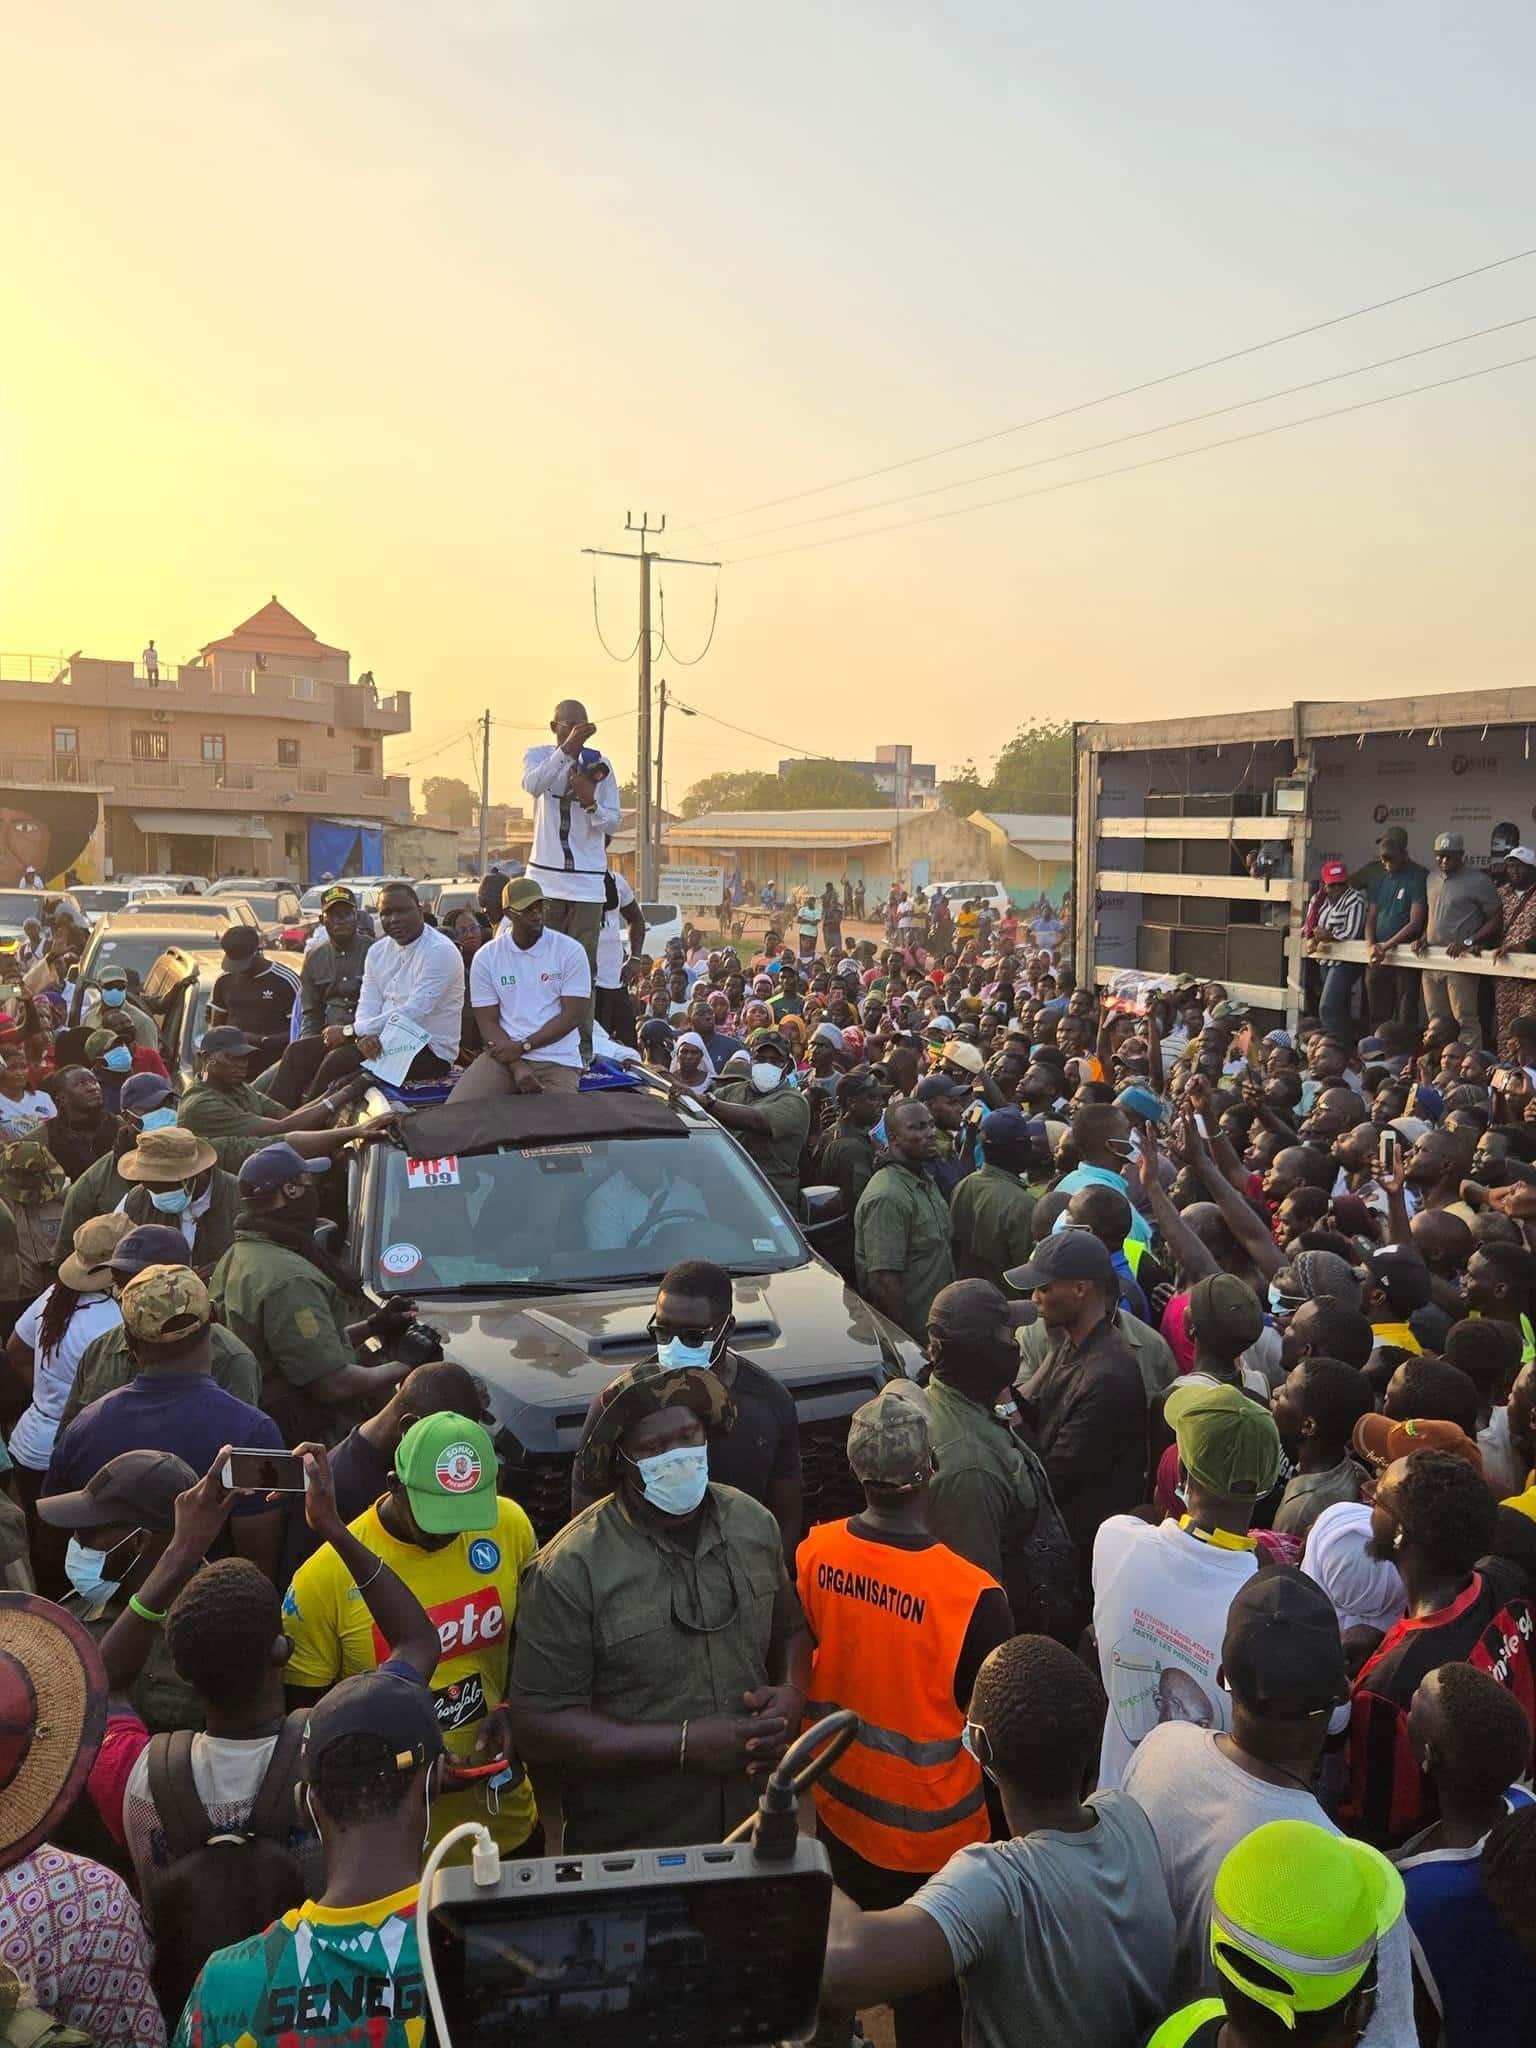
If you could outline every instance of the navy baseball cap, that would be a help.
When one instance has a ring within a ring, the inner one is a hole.
[[[404,1773],[435,1761],[444,1749],[432,1693],[422,1680],[397,1671],[373,1670],[341,1681],[310,1709],[303,1729],[301,1751],[303,1774],[310,1782],[323,1755],[336,1743],[352,1735],[375,1738],[394,1771]]]
[[[126,1114],[141,1115],[162,1106],[175,1095],[174,1085],[166,1076],[150,1073],[133,1074],[124,1084],[119,1097],[120,1111]]]
[[[925,1104],[936,1099],[951,1099],[970,1095],[971,1089],[946,1075],[930,1074],[919,1082],[913,1097],[917,1102]]]
[[[108,1263],[114,1275],[128,1279],[152,1264],[185,1265],[187,1258],[187,1242],[180,1228],[146,1223],[126,1233],[110,1255]]]
[[[1009,1106],[991,1110],[979,1121],[978,1134],[984,1153],[999,1149],[1021,1148],[1027,1146],[1035,1135],[1031,1122],[1019,1109]],[[1039,1122],[1039,1135],[1044,1136],[1043,1122]]]
[[[1107,1287],[1114,1271],[1110,1253],[1096,1236],[1082,1228],[1070,1228],[1047,1238],[1036,1246],[1028,1263],[1003,1273],[1006,1284],[1019,1292],[1027,1292],[1055,1281],[1096,1281]]]
[[[200,1042],[199,1051],[205,1055],[248,1055],[258,1050],[257,1043],[236,1025],[215,1026],[207,1031]]]
[[[330,1162],[325,1159],[306,1159],[287,1143],[279,1142],[263,1148],[249,1156],[241,1167],[237,1184],[242,1194],[268,1191],[305,1175],[316,1175],[326,1173]]]

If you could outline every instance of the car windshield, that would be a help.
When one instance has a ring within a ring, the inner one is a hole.
[[[135,932],[115,923],[111,932],[90,942],[82,966],[82,985],[92,985],[102,970],[110,967],[131,970],[141,985],[160,956],[172,944],[186,945],[183,936],[170,937],[163,931]],[[194,939],[193,946],[200,946],[200,939]]]
[[[733,1143],[722,1133],[702,1132],[685,1138],[641,1136],[563,1143],[428,1162],[410,1162],[398,1148],[381,1149],[382,1187],[365,1256],[365,1279],[381,1292],[423,1295],[464,1290],[558,1292],[630,1282],[652,1284],[681,1258],[709,1259],[738,1274],[778,1271],[805,1264],[809,1254],[797,1230]]]
[[[19,927],[29,918],[39,918],[42,899],[40,893],[28,891],[0,891],[0,923]]]
[[[233,922],[244,921],[240,917],[236,899],[204,897],[175,899],[175,915],[178,920],[185,918],[227,925]],[[164,919],[168,913],[165,899],[155,898],[124,906],[121,914],[150,916]]]
[[[242,892],[240,900],[249,904],[260,921],[274,924],[282,914],[279,897],[275,892],[255,891]]]
[[[119,909],[127,903],[129,896],[127,887],[80,887],[70,892],[81,909],[90,915]]]

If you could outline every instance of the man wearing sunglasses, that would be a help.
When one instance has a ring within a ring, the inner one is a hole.
[[[712,1483],[733,1487],[765,1505],[779,1524],[786,1561],[793,1559],[803,1523],[802,1477],[797,1414],[792,1396],[780,1382],[729,1346],[735,1328],[730,1277],[723,1267],[704,1261],[682,1261],[662,1278],[648,1330],[661,1363],[671,1368],[707,1367],[732,1397],[736,1413],[735,1427],[708,1438],[708,1473]],[[572,1470],[571,1509],[574,1518],[603,1496],[586,1482],[584,1452],[604,1407],[601,1394],[590,1404]]]
[[[547,1544],[522,1577],[511,1695],[520,1753],[544,1773],[547,1826],[551,1785],[563,1811],[563,1851],[610,1850],[719,1841],[754,1810],[757,1777],[776,1763],[804,1715],[811,1646],[800,1604],[786,1573],[780,1529],[767,1509],[731,1487],[710,1483],[708,1438],[733,1427],[736,1407],[720,1380],[706,1366],[669,1367],[658,1358],[639,1362],[610,1381],[581,1455],[583,1484],[600,1498]]]

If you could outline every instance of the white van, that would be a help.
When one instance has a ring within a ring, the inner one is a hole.
[[[948,881],[931,884],[925,892],[930,901],[941,895],[948,901],[952,916],[969,901],[975,901],[978,907],[989,907],[995,917],[1003,917],[1011,906],[1011,898],[1003,884],[996,880],[977,880],[973,881]]]

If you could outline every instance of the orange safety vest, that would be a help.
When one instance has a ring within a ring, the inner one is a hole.
[[[914,1552],[858,1536],[848,1520],[814,1525],[803,1538],[797,1555],[801,1602],[816,1641],[805,1724],[845,1707],[860,1716],[860,1735],[813,1789],[819,1815],[827,1830],[872,1865],[895,1871],[933,1873],[962,1847],[987,1840],[990,1831],[980,1768],[961,1743],[966,1718],[954,1703],[954,1675],[979,1597],[998,1582],[942,1544]]]

